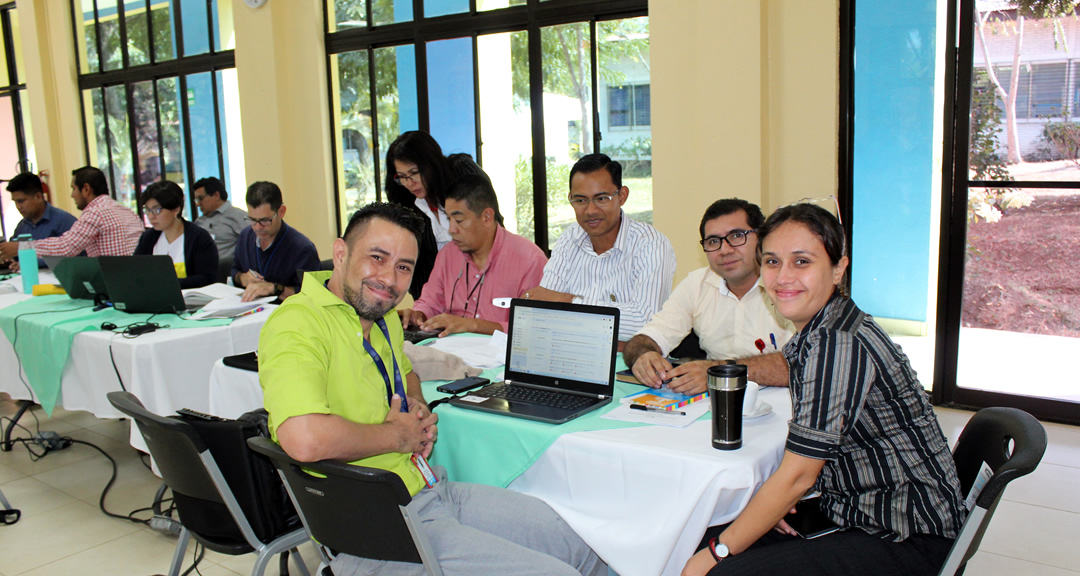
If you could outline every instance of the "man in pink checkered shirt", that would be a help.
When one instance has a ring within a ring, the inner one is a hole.
[[[32,242],[38,256],[75,256],[85,251],[88,257],[107,256],[124,256],[132,254],[145,227],[133,211],[119,204],[109,196],[106,178],[101,170],[88,166],[73,171],[73,179],[71,196],[83,214],[64,235]],[[17,256],[18,242],[0,243],[0,253],[6,260]]]

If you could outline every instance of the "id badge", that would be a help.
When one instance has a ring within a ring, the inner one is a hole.
[[[435,486],[439,481],[433,472],[425,458],[420,453],[415,453],[411,456],[411,460],[416,468],[419,470],[423,477],[428,488]]]

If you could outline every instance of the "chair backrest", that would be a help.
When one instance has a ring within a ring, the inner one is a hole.
[[[216,275],[216,282],[223,283],[227,283],[234,261],[234,256],[219,258],[218,269]]]
[[[207,451],[206,445],[191,426],[179,420],[160,416],[149,412],[131,392],[109,392],[107,398],[115,408],[129,417],[136,423],[165,482],[173,492],[192,497],[225,504],[203,463],[200,454]]]
[[[116,409],[128,416],[136,423],[165,482],[172,491],[181,523],[198,539],[219,552],[228,549],[233,554],[258,548],[262,542],[250,522],[204,440],[192,425],[178,418],[160,416],[149,412],[133,394],[125,391],[109,392],[107,398]],[[267,541],[279,534],[268,534]]]
[[[1047,443],[1046,430],[1032,415],[1014,408],[993,407],[983,409],[976,413],[964,428],[953,451],[962,493],[968,495],[985,463],[993,473],[980,492],[940,573],[946,575],[962,574],[968,561],[978,549],[986,529],[1008,483],[1035,470],[1044,454]]]
[[[426,539],[416,542],[417,536],[402,511],[412,499],[400,477],[391,472],[379,469],[356,466],[329,460],[315,463],[301,463],[288,456],[281,447],[269,439],[260,437],[248,439],[248,444],[253,450],[269,457],[282,475],[301,517],[313,540],[337,552],[374,560],[424,563],[421,549],[426,546]],[[320,477],[312,475],[308,471],[324,475]]]

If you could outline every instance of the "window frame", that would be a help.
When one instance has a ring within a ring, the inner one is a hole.
[[[648,0],[527,0],[526,4],[478,12],[475,0],[469,0],[469,11],[428,18],[424,17],[424,0],[412,0],[413,19],[409,21],[372,26],[372,1],[366,1],[366,25],[330,32],[332,13],[329,1],[323,3],[327,70],[331,70],[331,58],[335,55],[363,50],[369,51],[369,85],[375,86],[373,56],[374,49],[407,45],[414,45],[418,119],[418,130],[430,132],[426,47],[428,42],[469,37],[473,43],[474,97],[477,148],[473,155],[478,164],[482,164],[481,118],[478,85],[477,38],[489,34],[526,31],[528,36],[534,226],[534,242],[549,254],[546,159],[543,106],[543,59],[540,29],[552,26],[588,22],[593,53],[597,46],[596,22],[648,16]],[[336,159],[333,172],[334,196],[338,232],[341,233],[343,184],[339,179],[337,127],[334,122],[334,79],[328,74],[329,121],[331,134],[331,156]],[[598,62],[593,56],[590,75],[594,150],[601,150]],[[384,195],[379,153],[384,153],[378,139],[377,129],[373,129],[371,146],[375,153],[374,170],[376,200],[382,200]],[[372,125],[377,126],[376,94],[372,88],[369,92],[372,103]]]
[[[86,158],[91,158],[85,97],[89,90],[102,90],[105,104],[105,130],[109,165],[113,166],[111,134],[108,124],[108,110],[104,90],[123,85],[128,119],[136,117],[133,96],[134,85],[148,81],[152,83],[156,123],[161,126],[161,103],[158,91],[158,80],[175,78],[180,95],[188,94],[187,77],[196,74],[209,73],[213,103],[218,172],[215,176],[225,182],[218,72],[235,68],[234,50],[217,50],[215,39],[218,32],[214,19],[215,3],[206,1],[208,52],[188,56],[184,53],[183,8],[181,1],[170,2],[173,39],[176,45],[176,56],[159,62],[153,42],[152,0],[144,0],[149,46],[149,63],[130,66],[125,10],[125,0],[116,0],[122,64],[118,70],[102,70],[101,17],[97,0],[92,0],[94,7],[94,24],[99,64],[97,72],[79,72],[78,79],[80,104],[83,111],[83,141]],[[189,186],[206,174],[196,175],[188,97],[180,97],[178,109],[183,143],[185,181],[183,187],[186,191],[189,213],[196,216],[198,208]],[[82,70],[82,48],[79,42],[78,26],[85,25],[77,0],[69,0],[77,70]],[[135,210],[141,216],[143,212],[136,196],[150,183],[141,182],[138,154],[132,154],[133,165],[125,168],[132,169],[136,199]],[[159,130],[157,145],[161,176],[166,174],[164,140]],[[138,149],[137,128],[134,122],[128,121],[128,144],[134,152]],[[115,200],[118,192],[113,170],[105,174],[109,181],[110,194]]]

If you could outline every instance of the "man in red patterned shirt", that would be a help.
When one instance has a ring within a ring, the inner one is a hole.
[[[75,256],[85,251],[88,257],[107,256],[124,256],[132,254],[145,227],[133,211],[119,204],[109,196],[106,178],[102,171],[94,167],[87,166],[73,171],[73,179],[71,195],[77,206],[82,212],[81,216],[71,228],[61,236],[32,242],[38,256]],[[17,256],[18,242],[0,243],[0,255],[8,259]]]

